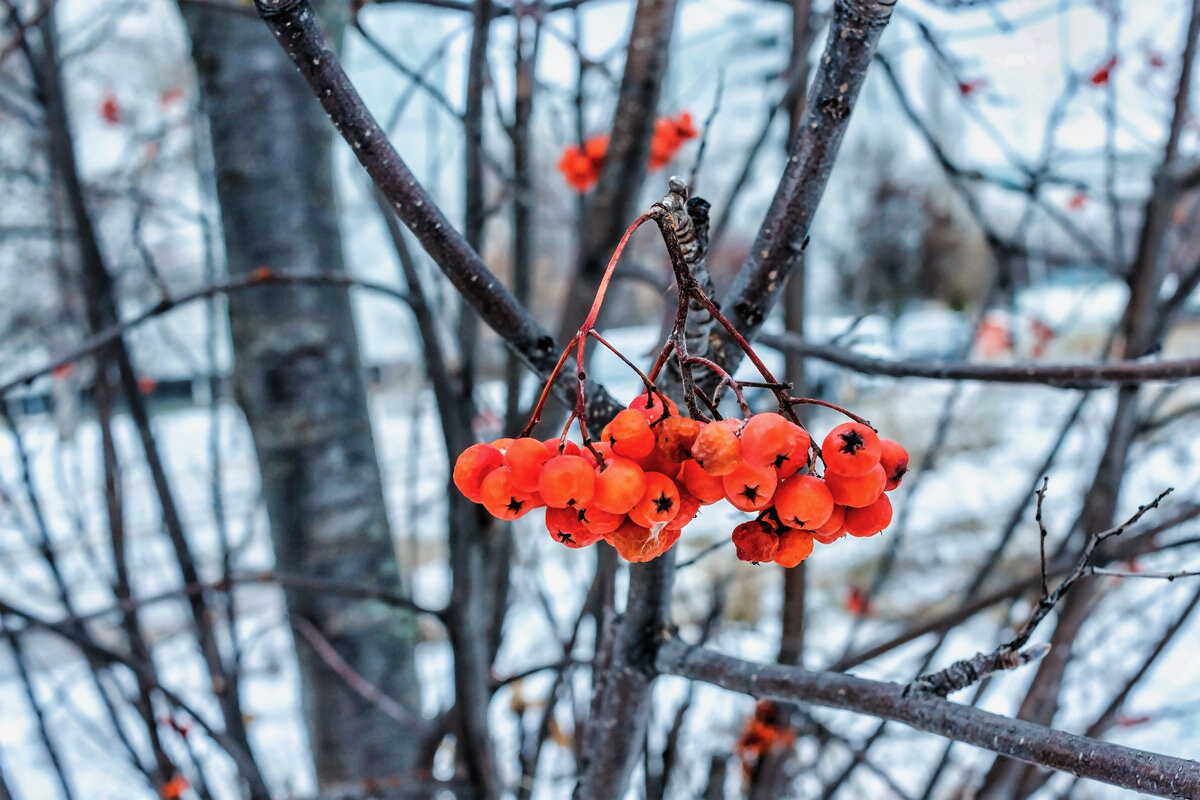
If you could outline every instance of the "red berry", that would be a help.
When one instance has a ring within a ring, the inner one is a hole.
[[[817,542],[828,545],[845,535],[846,531],[844,525],[846,510],[845,506],[835,505],[832,514],[825,524],[812,531],[812,535]]]
[[[744,461],[730,473],[722,477],[726,499],[736,508],[743,511],[759,511],[770,505],[778,482],[777,475],[773,468],[756,466]]]
[[[732,540],[736,549],[736,555],[739,560],[757,563],[767,562],[773,559],[779,543],[779,538],[774,532],[769,525],[759,520],[753,520],[739,524],[733,529]]]
[[[627,521],[604,538],[615,548],[620,556],[628,561],[637,563],[652,560],[668,550],[680,537],[680,531],[663,529],[656,534],[649,529],[639,525],[631,520]]]
[[[684,462],[678,475],[687,491],[694,496],[703,504],[709,504],[714,503],[724,498],[724,487],[722,479],[705,472],[693,458]]]
[[[828,469],[846,476],[862,475],[880,462],[880,443],[877,434],[868,426],[858,423],[850,422],[835,427],[827,436],[823,442],[821,450],[823,459]]]
[[[601,534],[592,531],[579,520],[579,516],[574,508],[547,508],[545,516],[546,527],[552,538],[557,542],[571,548],[580,548],[589,546],[602,538]]]
[[[801,427],[795,445],[791,451],[785,455],[778,456],[775,460],[774,465],[781,480],[790,477],[807,464],[811,445],[811,436]]]
[[[645,392],[630,402],[628,408],[641,411],[651,422],[655,422],[665,416],[678,414],[678,409],[674,402],[659,393]]]
[[[604,466],[597,470],[594,492],[588,506],[610,513],[625,514],[640,500],[646,489],[646,481],[643,469],[635,462],[629,459],[614,456],[605,460]]]
[[[880,463],[884,470],[887,477],[887,482],[885,486],[885,491],[891,491],[899,486],[903,477],[907,471],[909,462],[909,455],[903,446],[893,440],[887,439],[880,439],[881,448]]]
[[[575,506],[571,508],[576,514],[578,519],[588,531],[601,536],[611,532],[620,526],[626,519],[627,515],[607,512],[590,505],[586,507]]]
[[[629,458],[640,459],[650,454],[655,448],[655,433],[650,427],[647,417],[641,411],[630,409],[621,410],[602,430],[602,439],[611,445],[614,453]]]
[[[687,492],[680,491],[679,510],[675,516],[666,524],[667,529],[681,529],[689,523],[696,516],[699,511],[701,504],[699,500]]]
[[[759,413],[750,417],[741,431],[742,459],[757,466],[768,466],[777,467],[776,459],[786,459],[796,446],[801,428],[778,414],[772,413]]]
[[[474,444],[462,452],[456,461],[453,472],[453,481],[461,493],[472,502],[479,503],[481,499],[480,485],[489,472],[503,465],[503,456],[498,449],[489,444]]]
[[[692,457],[692,446],[701,429],[701,423],[688,417],[675,415],[666,417],[654,427],[655,437],[655,452],[662,459],[669,462],[680,463]]]
[[[694,440],[692,448],[693,457],[708,474],[716,476],[723,476],[732,472],[742,460],[741,443],[737,435],[740,424],[737,420],[723,420],[705,425]]]
[[[645,472],[646,488],[642,496],[629,512],[630,520],[643,527],[650,528],[656,525],[670,522],[680,510],[680,494],[674,482],[666,475],[656,472]]]
[[[864,475],[851,477],[829,470],[825,474],[824,479],[835,502],[851,508],[860,508],[873,504],[883,492],[886,482],[886,475],[881,465],[877,464]]]
[[[517,489],[527,492],[533,492],[539,490],[539,480],[543,466],[553,455],[543,442],[534,438],[522,437],[512,441],[504,452],[504,463],[512,472],[510,480]]]
[[[510,479],[512,472],[506,468],[495,468],[483,479],[480,489],[481,501],[490,514],[502,520],[514,520],[524,515],[541,504],[536,495],[522,491],[513,486]]]
[[[796,475],[782,482],[775,491],[773,501],[780,519],[788,527],[800,529],[813,530],[824,524],[833,513],[834,499],[827,485],[822,481],[811,475]]]
[[[557,437],[542,440],[551,456],[563,454],[568,455],[582,455],[582,450],[578,445],[571,441],[567,440],[561,442],[562,446],[560,449],[560,439]]]
[[[538,488],[544,502],[550,507],[561,508],[570,505],[584,505],[590,500],[594,492],[595,478],[594,467],[580,456],[560,455],[549,459],[542,468]]]
[[[802,562],[813,552],[813,537],[809,532],[785,528],[780,531],[778,538],[778,545],[773,560],[778,564],[786,568],[793,568]]]
[[[889,525],[892,519],[892,506],[886,494],[882,494],[874,503],[863,508],[848,508],[846,512],[845,525],[846,532],[857,537],[868,537],[881,531]]]

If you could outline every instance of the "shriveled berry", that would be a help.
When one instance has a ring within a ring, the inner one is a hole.
[[[886,476],[882,467],[878,464],[861,476],[849,477],[827,469],[824,479],[835,502],[851,508],[860,508],[870,505],[883,493],[886,482]]]
[[[759,520],[753,520],[736,525],[732,533],[732,540],[736,549],[736,555],[739,560],[750,562],[759,563],[771,561],[774,557],[779,543],[779,538],[769,525]]]
[[[830,544],[845,535],[846,531],[844,526],[846,510],[845,506],[835,505],[832,514],[825,524],[811,531],[815,540],[823,544]]]
[[[627,521],[611,533],[604,537],[617,551],[620,556],[630,562],[638,563],[651,560],[665,552],[679,540],[680,530],[661,529],[656,534],[648,528],[639,525],[631,520]]]
[[[701,423],[689,417],[675,415],[667,417],[654,426],[655,440],[655,451],[663,460],[680,463],[692,457],[692,446],[701,428]]]
[[[604,466],[597,470],[594,492],[588,504],[589,507],[616,514],[625,514],[640,500],[646,489],[646,481],[643,469],[634,461],[616,455],[605,460]]]
[[[670,522],[680,510],[680,495],[675,483],[666,475],[656,472],[645,472],[646,488],[641,498],[628,513],[631,520],[637,524],[648,528]]]
[[[542,468],[539,483],[539,492],[547,506],[560,508],[575,504],[584,505],[590,500],[594,492],[595,478],[595,471],[593,466],[580,456],[560,455],[549,459]]]
[[[529,492],[539,491],[539,479],[543,466],[553,455],[542,441],[526,437],[514,439],[504,453],[504,462],[512,474],[510,479],[514,487],[522,491]]]
[[[881,494],[879,498],[872,504],[863,508],[848,508],[846,512],[845,525],[846,532],[857,537],[868,537],[880,532],[888,526],[892,519],[893,510],[889,499],[886,494]]]
[[[502,520],[515,520],[541,504],[535,494],[521,491],[511,484],[511,471],[503,466],[491,471],[482,481],[480,489],[481,501],[489,513]]]
[[[743,511],[758,511],[770,505],[778,482],[777,475],[774,469],[768,466],[761,467],[743,461],[730,473],[722,477],[726,499],[736,508]]]
[[[614,453],[625,457],[639,459],[649,455],[655,448],[655,433],[650,427],[647,417],[638,410],[626,409],[619,412],[602,430],[602,439],[611,445]]]
[[[878,436],[871,428],[860,423],[848,422],[836,427],[827,435],[822,444],[821,453],[827,469],[848,476],[862,475],[879,463],[881,450]]]
[[[880,463],[884,470],[887,477],[887,482],[885,486],[885,491],[891,491],[899,486],[908,468],[909,460],[909,455],[904,447],[894,440],[886,439],[880,439],[881,448]]]
[[[557,542],[571,548],[579,548],[586,547],[601,539],[602,535],[589,529],[579,520],[577,512],[572,508],[547,508],[545,516],[546,528],[553,539]]]
[[[482,443],[473,445],[462,452],[456,460],[453,472],[453,480],[455,485],[466,498],[475,503],[481,502],[480,485],[485,477],[494,469],[503,464],[503,456],[499,450],[491,445]]]
[[[778,564],[786,568],[792,568],[803,562],[813,551],[813,536],[806,531],[784,528],[778,533],[778,545],[773,560]]]
[[[744,460],[757,466],[776,466],[776,460],[791,453],[797,442],[801,430],[798,426],[776,413],[759,413],[751,416],[746,422],[741,432],[742,455]]]
[[[722,479],[705,472],[694,459],[689,459],[683,463],[678,475],[687,491],[695,497],[703,504],[712,504],[724,498],[724,487]]]
[[[644,392],[636,397],[629,404],[628,408],[641,411],[651,422],[655,422],[665,416],[679,414],[675,403],[661,394],[649,392]]]
[[[705,425],[698,434],[692,445],[692,454],[699,465],[710,475],[723,476],[732,472],[742,460],[741,443],[736,433],[741,424],[736,420],[723,420]]]
[[[833,512],[834,499],[827,485],[819,479],[810,475],[795,475],[779,484],[774,494],[773,501],[780,519],[787,526],[800,529],[812,530],[824,524]]]
[[[801,427],[794,446],[788,454],[775,457],[774,465],[781,480],[793,475],[808,463],[811,441],[811,436]]]

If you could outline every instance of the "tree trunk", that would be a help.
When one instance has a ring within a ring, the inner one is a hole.
[[[281,570],[396,590],[401,580],[385,508],[349,298],[344,289],[296,287],[238,293],[229,299],[236,392],[253,434],[278,564]],[[305,83],[259,19],[190,4],[184,11],[208,114],[229,275],[236,278],[265,267],[277,272],[310,273],[344,271],[331,172],[331,127]],[[310,647],[299,646],[304,706],[319,784],[324,788],[402,773],[413,766],[421,738],[350,689],[346,681]],[[413,618],[374,601],[345,599],[313,593],[292,592],[286,597],[289,616],[310,623],[354,672],[415,713],[419,697],[413,655],[417,632]]]

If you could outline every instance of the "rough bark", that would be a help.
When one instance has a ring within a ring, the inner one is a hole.
[[[277,560],[284,571],[376,586],[399,586],[400,579],[383,497],[349,297],[345,289],[281,287],[231,297],[229,305],[235,360],[235,387],[255,441]],[[260,20],[189,5],[184,11],[209,118],[228,269],[234,278],[264,267],[284,274],[344,271],[331,172],[331,130],[310,91]],[[403,772],[413,764],[420,739],[353,691],[308,647],[299,647],[304,705],[319,783],[324,787]],[[309,621],[355,671],[391,698],[416,709],[418,684],[412,655],[417,633],[413,618],[374,600],[342,598],[294,591],[287,593],[288,614]]]

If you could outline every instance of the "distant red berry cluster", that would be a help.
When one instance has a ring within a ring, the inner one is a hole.
[[[884,492],[898,486],[907,466],[908,454],[895,442],[880,439],[870,427],[853,421],[836,427],[817,450],[805,429],[775,413],[752,414],[747,420],[727,419],[705,423],[680,414],[675,404],[655,392],[640,395],[603,429],[600,440],[584,448],[555,438],[544,442],[527,437],[474,445],[459,456],[454,469],[454,483],[468,499],[483,504],[496,518],[512,520],[545,505],[547,530],[556,541],[572,548],[586,547],[604,538],[628,561],[643,562],[657,557],[674,545],[701,507],[724,501],[739,510],[758,513],[756,519],[737,526],[732,535],[739,559],[752,562],[772,561],[791,568],[811,554],[814,540],[828,544],[844,535],[869,536],[881,531],[891,522],[892,508]],[[824,477],[815,475],[818,456],[825,464]]]
[[[580,193],[590,190],[596,183],[607,152],[609,134],[601,134],[589,138],[581,145],[570,145],[565,148],[558,164],[558,168],[569,185]],[[697,135],[690,113],[685,110],[673,118],[666,116],[656,119],[649,160],[649,171],[656,171],[669,163],[683,143]]]

